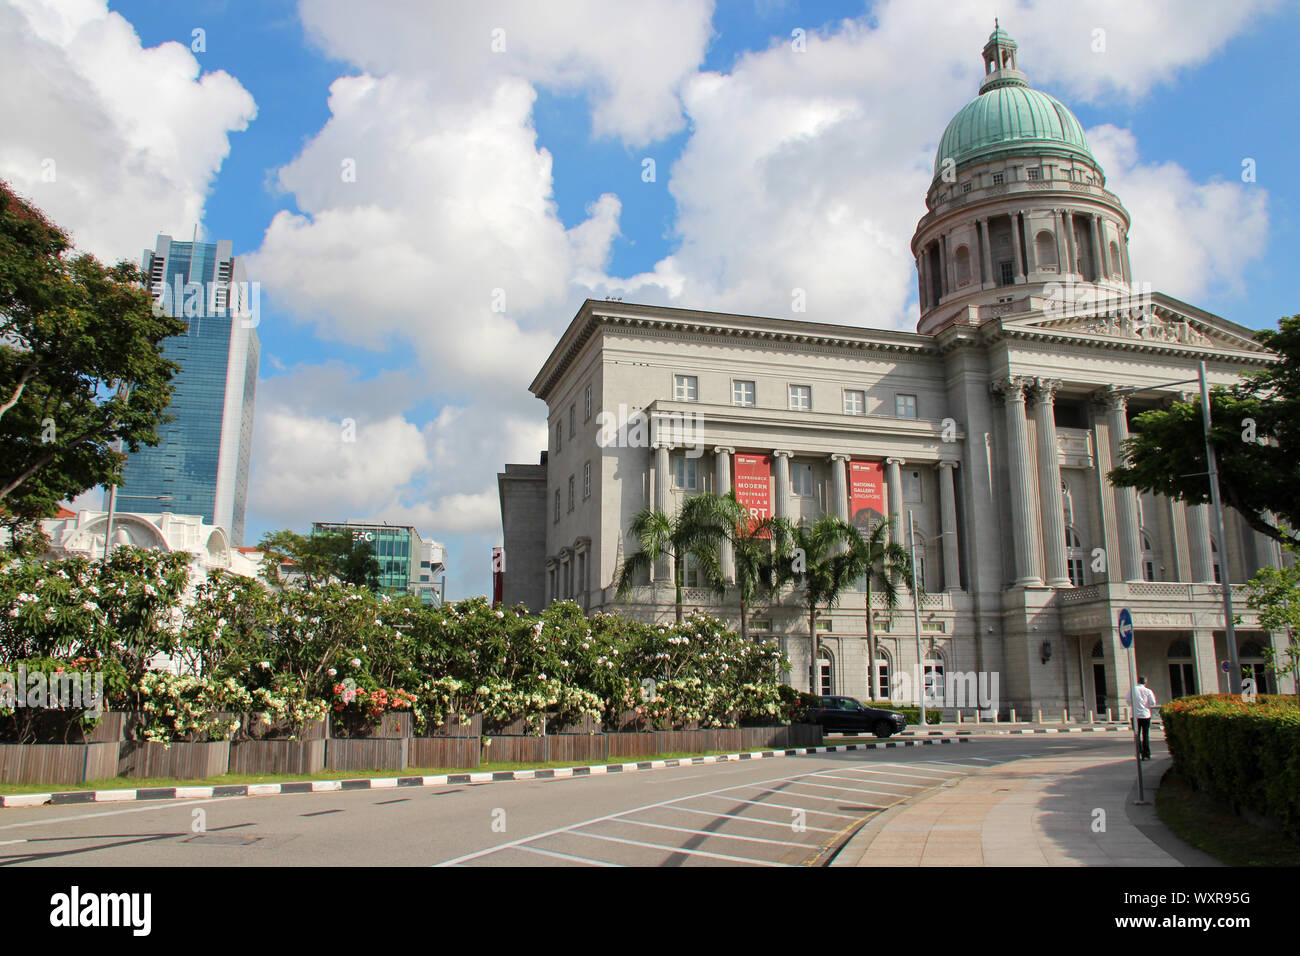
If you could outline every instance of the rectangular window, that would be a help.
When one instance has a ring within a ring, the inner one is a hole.
[[[903,418],[917,418],[917,398],[915,395],[903,394],[897,394],[895,400],[896,410],[895,408],[896,417]]]
[[[674,379],[674,400],[681,402],[693,402],[698,400],[698,376],[676,375]]]
[[[969,181],[965,183],[963,183],[962,190],[963,193],[969,193],[972,189],[972,185]]]
[[[1004,184],[1004,174],[1000,172],[992,174],[992,182],[995,186]]]
[[[795,385],[793,384],[789,386],[789,410],[811,411],[811,385]]]
[[[697,459],[689,458],[684,454],[674,458],[674,484],[678,489],[689,490],[695,490],[697,479]]]
[[[573,512],[575,505],[575,476],[571,475],[568,480],[568,511]]]
[[[1083,587],[1085,582],[1084,575],[1084,563],[1082,558],[1069,558],[1067,561],[1068,574],[1072,587]]]
[[[733,380],[733,404],[739,406],[754,407],[756,403],[756,385],[754,381]]]
[[[572,438],[576,436],[576,406],[571,404],[569,411],[569,437]]]
[[[683,587],[692,588],[700,587],[700,577],[697,559],[691,554],[688,553],[683,556],[682,579]]]
[[[792,493],[799,496],[810,497],[814,494],[812,464],[795,463],[790,466]]]
[[[592,392],[592,386],[588,385],[585,389],[584,396],[584,421],[589,421],[592,416],[593,407]]]
[[[554,496],[554,521],[558,523],[561,513],[561,494],[559,489],[556,489]]]
[[[557,453],[560,452],[562,445],[562,426],[558,421],[555,430],[555,449]]]
[[[1013,264],[1009,261],[999,262],[999,285],[1010,285],[1014,284]]]
[[[584,499],[590,497],[591,491],[591,462],[584,463],[584,471],[583,494]]]
[[[865,391],[861,390],[846,390],[844,392],[844,413],[852,415],[865,415]]]
[[[1030,168],[1028,171],[1028,179],[1031,181],[1036,181],[1041,180],[1042,176],[1041,168]]]

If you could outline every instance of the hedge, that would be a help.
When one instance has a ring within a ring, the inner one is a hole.
[[[1300,839],[1300,707],[1293,696],[1259,695],[1253,703],[1233,695],[1201,695],[1176,699],[1161,708],[1166,738],[1177,772],[1193,786],[1231,804],[1236,810],[1245,809],[1276,819],[1285,833]]]

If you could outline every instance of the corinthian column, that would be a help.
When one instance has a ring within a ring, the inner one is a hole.
[[[1035,381],[1033,410],[1036,424],[1038,477],[1041,505],[1046,576],[1046,584],[1051,587],[1071,587],[1067,565],[1065,530],[1056,428],[1054,418],[1054,398],[1061,385],[1060,380],[1040,378]]]
[[[844,520],[850,519],[847,486],[847,468],[848,456],[839,453],[830,455],[832,478],[832,502],[829,511]]]
[[[730,493],[732,489],[731,464],[731,456],[734,452],[734,448],[722,446],[714,447],[715,459],[715,493],[721,497]],[[719,550],[719,559],[725,581],[734,582],[735,574],[733,548],[730,540],[723,540]]]
[[[1213,582],[1214,578],[1208,510],[1206,505],[1199,505],[1188,504],[1185,509],[1186,521],[1191,568],[1191,579],[1196,582]]]
[[[1025,411],[1025,391],[1032,380],[1024,377],[1013,376],[993,383],[992,389],[1002,396],[1005,406],[1006,428],[1008,439],[1007,458],[1010,478],[1012,523],[1016,586],[1041,586],[1042,582],[1038,570],[1041,563],[1041,546],[1033,527],[1034,477],[1029,465],[1027,426]]]
[[[772,452],[775,469],[775,493],[776,497],[775,508],[775,517],[788,518],[789,516],[790,471],[789,464],[793,452],[786,450],[776,450]]]
[[[1142,581],[1141,556],[1141,544],[1136,490],[1132,488],[1114,487],[1117,524],[1121,559],[1121,570],[1125,581]],[[1129,436],[1126,412],[1127,395],[1112,390],[1103,393],[1109,431],[1113,466],[1120,466],[1126,460],[1121,445]]]
[[[943,460],[938,463],[940,496],[940,509],[943,567],[943,585],[945,590],[960,589],[960,574],[954,474],[957,465],[957,461]]]
[[[891,540],[900,543],[905,542],[906,538],[902,525],[902,508],[901,465],[905,464],[905,460],[900,458],[887,458],[885,462],[886,466],[886,481],[888,500],[888,513],[891,524]]]

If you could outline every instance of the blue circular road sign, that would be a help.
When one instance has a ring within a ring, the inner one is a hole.
[[[1134,633],[1134,627],[1132,617],[1130,611],[1126,608],[1122,608],[1119,613],[1118,620],[1118,626],[1119,634],[1122,646],[1127,649],[1132,645]]]

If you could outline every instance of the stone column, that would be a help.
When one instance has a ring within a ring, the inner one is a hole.
[[[1015,253],[1015,261],[1013,275],[1018,277],[1023,283],[1027,278],[1025,271],[1023,245],[1018,214],[1012,214],[1010,218],[1013,241],[1013,246]]]
[[[918,287],[918,303],[921,311],[925,311],[927,307],[925,292],[924,253],[917,256],[916,264]]]
[[[835,453],[830,456],[832,476],[832,499],[830,511],[838,517],[847,521],[850,517],[849,512],[847,473],[848,455]]]
[[[1062,383],[1054,379],[1038,378],[1035,383],[1033,410],[1036,422],[1038,478],[1041,505],[1045,562],[1046,584],[1051,587],[1070,587],[1066,555],[1066,542],[1057,435],[1054,417],[1054,398]]]
[[[1213,557],[1209,527],[1209,519],[1208,506],[1188,504],[1185,510],[1192,581],[1200,583],[1214,581],[1213,564]]]
[[[1069,272],[1073,276],[1081,273],[1078,261],[1078,253],[1072,211],[1064,210],[1062,214],[1065,231]]]
[[[1057,244],[1058,274],[1063,276],[1069,274],[1069,257],[1065,234],[1064,213],[1061,209],[1053,210]]]
[[[1038,265],[1036,259],[1036,251],[1033,230],[1028,213],[1023,215],[1026,268],[1027,275],[1038,271]]]
[[[1143,579],[1141,564],[1141,544],[1136,489],[1115,487],[1115,506],[1121,558],[1121,568],[1124,581],[1139,581]],[[1113,391],[1108,391],[1104,393],[1113,465],[1117,467],[1126,460],[1120,444],[1129,437],[1126,413],[1127,395]]]
[[[714,447],[715,461],[715,493],[720,496],[724,496],[732,492],[731,458],[735,448],[723,446]],[[719,551],[719,558],[724,578],[729,582],[734,582],[735,574],[733,548],[730,541],[722,541]]]
[[[961,589],[954,473],[958,465],[957,461],[943,460],[938,463],[940,498],[940,511],[943,565],[943,585],[945,590]]]
[[[947,275],[947,262],[945,237],[941,235],[936,240],[938,259],[940,283],[939,294],[940,301],[949,290]]]
[[[1091,217],[1091,243],[1095,259],[1094,275],[1095,280],[1100,280],[1106,277],[1107,272],[1101,234],[1101,217],[1094,213]]]
[[[990,218],[986,217],[979,221],[981,237],[982,261],[982,283],[996,285],[997,278],[994,272],[994,264],[992,259],[989,229]]]
[[[1006,450],[1011,488],[1011,504],[1016,586],[1041,586],[1042,582],[1037,570],[1041,563],[1041,546],[1033,527],[1034,477],[1030,468],[1025,410],[1025,390],[1032,383],[1029,378],[1013,376],[993,383],[993,388],[1004,400],[1008,446]]]
[[[1193,634],[1193,649],[1197,674],[1198,692],[1202,694],[1211,694],[1224,692],[1226,688],[1220,685],[1227,675],[1220,676],[1222,673],[1218,664],[1213,630],[1195,630]]]
[[[774,461],[776,482],[775,495],[776,500],[774,509],[776,517],[789,518],[790,469],[789,462],[793,452],[786,450],[776,450],[772,452]]]
[[[667,513],[668,509],[669,491],[671,480],[669,452],[671,447],[666,443],[656,443],[654,447],[655,451],[654,484],[654,508],[661,512]]]
[[[891,521],[891,540],[903,544],[906,540],[906,532],[903,526],[902,507],[901,465],[905,464],[905,460],[900,458],[887,458],[885,462],[886,466],[886,481],[888,501],[887,505],[889,517]]]

